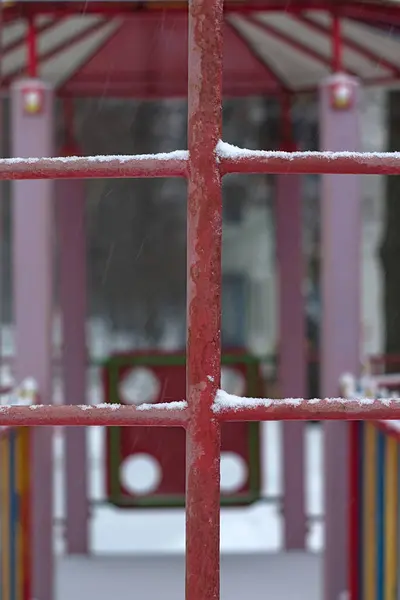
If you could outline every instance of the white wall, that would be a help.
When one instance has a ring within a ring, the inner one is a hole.
[[[362,176],[363,206],[362,274],[362,323],[363,329],[362,352],[366,354],[382,353],[384,346],[384,327],[382,302],[383,288],[382,272],[379,260],[379,248],[381,241],[385,203],[385,182],[382,176]],[[386,149],[385,104],[385,93],[378,90],[364,90],[362,105],[362,151],[382,151]]]
[[[223,240],[223,268],[225,272],[246,274],[248,282],[247,341],[248,349],[257,354],[263,355],[274,352],[276,345],[276,297],[275,246],[274,232],[270,212],[266,203],[247,203],[242,223],[238,225],[224,225]]]

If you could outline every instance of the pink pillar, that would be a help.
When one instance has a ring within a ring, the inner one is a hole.
[[[306,357],[303,288],[302,220],[301,177],[297,175],[278,175],[277,180],[276,228],[279,275],[279,384],[281,397],[306,397]],[[283,503],[285,547],[287,550],[304,549],[306,533],[304,463],[304,422],[285,421],[283,425],[283,444],[284,492]]]
[[[361,201],[360,178],[353,175],[324,175],[322,179],[322,297],[323,301],[321,374],[322,392],[323,397],[337,396],[339,389],[339,377],[346,372],[359,373],[360,363],[360,291]],[[346,422],[326,422],[324,427],[325,477],[325,527],[324,600],[340,600],[348,588],[348,549],[349,465],[348,426]],[[321,149],[333,151],[354,151],[360,149],[359,112],[359,87],[355,79],[344,75],[337,75],[325,80],[320,89],[320,115]],[[333,106],[335,96],[338,104]]]
[[[52,235],[53,219],[53,182],[46,180],[13,182],[13,257],[14,301],[16,340],[16,373],[17,381],[29,376],[37,380],[42,404],[52,404],[52,326],[53,292],[53,239]],[[52,427],[35,427],[33,431],[31,468],[32,472],[32,534],[33,542],[31,550],[32,570],[32,598],[39,600],[54,600],[52,523],[53,519],[52,486]],[[49,86],[36,79],[24,79],[13,84],[10,92],[12,145],[12,156],[17,157],[44,157],[53,155],[53,91]],[[34,112],[36,99],[42,105],[40,112]],[[33,112],[27,112],[28,104]]]
[[[87,359],[85,330],[86,322],[86,254],[85,231],[85,185],[83,180],[66,180],[56,182],[57,200],[60,262],[60,300],[63,322],[63,348],[62,353],[64,396],[66,404],[86,404],[86,371]],[[65,433],[66,479],[66,545],[68,554],[88,554],[88,516],[86,427],[66,427]]]

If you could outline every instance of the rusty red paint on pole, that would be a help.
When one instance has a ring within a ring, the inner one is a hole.
[[[221,179],[216,151],[222,129],[222,30],[223,0],[190,0],[189,6],[188,145],[190,157],[189,161],[187,226],[188,230],[187,274],[187,398],[190,414],[187,430],[186,475],[186,600],[220,599],[219,563],[220,525],[220,426],[211,409],[220,383],[221,259],[222,231],[222,200]]]

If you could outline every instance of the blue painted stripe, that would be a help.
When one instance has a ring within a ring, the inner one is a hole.
[[[376,575],[376,600],[384,600],[384,571],[385,555],[384,532],[384,521],[385,499],[384,495],[385,479],[385,434],[379,431],[377,442],[377,457],[376,506],[376,558],[377,562]]]
[[[16,489],[16,479],[15,475],[16,465],[16,430],[11,429],[9,434],[10,452],[9,454],[10,466],[9,474],[10,478],[10,568],[11,572],[10,581],[10,596],[11,600],[16,600],[17,588],[18,567],[16,553],[17,523],[18,514],[17,511],[17,503],[18,501]]]

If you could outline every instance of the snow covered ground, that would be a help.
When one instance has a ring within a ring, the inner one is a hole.
[[[95,597],[99,600],[108,600],[112,597],[124,598],[129,593],[142,600],[154,600],[161,597],[165,600],[184,600],[184,513],[182,509],[141,511],[122,511],[109,506],[94,509],[91,525],[92,557],[60,557],[57,564],[56,578],[57,600],[84,600]],[[282,523],[277,506],[259,503],[247,508],[223,509],[221,517],[221,600],[262,600],[267,597],[289,600],[320,600],[322,596],[322,555],[318,552],[322,545],[322,523],[312,523],[308,539],[309,553],[282,553]],[[321,432],[319,427],[308,426],[306,459],[308,467],[307,488],[307,509],[312,515],[321,514]],[[272,495],[280,494],[281,488],[280,454],[279,450],[280,424],[272,423],[265,427],[264,445],[265,461],[264,468],[265,492]],[[102,430],[90,429],[90,488],[93,499],[103,497],[102,447]],[[55,491],[58,515],[62,515],[62,454],[58,440]],[[62,551],[62,538],[59,530],[56,535],[58,551]]]
[[[112,597],[123,598],[129,593],[142,600],[154,600],[161,597],[165,600],[184,600],[184,513],[181,509],[141,511],[123,511],[107,506],[94,509],[91,524],[91,545],[93,554],[89,557],[60,557],[57,564],[56,578],[57,600],[84,600],[95,597],[99,600],[108,600]],[[322,596],[322,556],[318,551],[322,546],[322,523],[312,523],[308,539],[309,553],[282,553],[282,523],[277,506],[259,503],[247,508],[223,509],[221,516],[221,600],[262,600],[267,597],[289,600],[320,600]],[[321,432],[319,427],[308,426],[306,459],[308,467],[307,488],[307,510],[314,515],[321,514]],[[264,469],[264,491],[272,496],[281,492],[280,454],[279,450],[280,424],[272,423],[265,426],[264,445],[265,460]],[[102,430],[98,428],[90,430],[90,488],[92,498],[103,498],[102,443]],[[56,452],[57,459],[55,492],[58,515],[62,516],[62,463],[61,440],[58,438]],[[62,537],[59,529],[56,534],[57,551],[62,552]]]
[[[120,599],[133,596],[139,600],[184,600],[184,555],[165,555],[163,556],[142,557],[134,556],[129,559],[125,557],[91,558],[85,559],[73,557],[60,561],[57,576],[57,600],[86,600],[91,597],[100,600]],[[289,600],[318,600],[322,598],[322,579],[321,556],[296,552],[284,555],[270,554],[223,554],[221,561],[221,600],[263,600],[267,598]]]
[[[157,510],[122,510],[109,506],[100,506],[93,509],[91,524],[91,542],[93,552],[97,554],[184,553],[184,513],[183,509]],[[221,521],[221,551],[230,553],[257,552],[273,552],[282,549],[282,522],[277,504],[260,502],[245,508],[227,508],[222,510]],[[306,492],[307,510],[310,515],[322,515],[321,438],[320,427],[309,425],[306,438],[307,487]],[[264,495],[276,496],[281,493],[281,463],[280,440],[281,427],[279,423],[269,423],[264,427],[263,448],[265,459],[263,467]],[[103,430],[99,428],[91,428],[89,432],[90,493],[91,499],[100,500],[104,498],[104,485]],[[63,517],[63,458],[61,437],[57,435],[56,446],[56,466],[55,489],[56,511],[58,517]],[[323,540],[322,522],[312,522],[307,543],[311,551],[321,550]],[[58,527],[57,538],[57,548],[62,551],[61,531]]]

